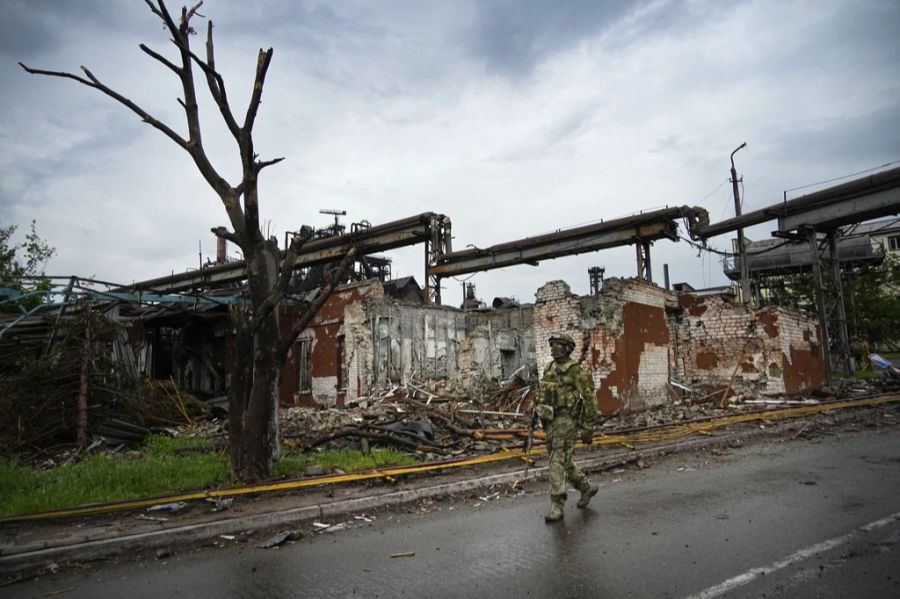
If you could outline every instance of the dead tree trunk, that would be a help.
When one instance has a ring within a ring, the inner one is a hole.
[[[235,334],[236,369],[229,392],[232,473],[239,480],[249,482],[267,477],[278,450],[277,403],[280,372],[289,348],[352,265],[356,250],[351,250],[301,318],[283,335],[277,307],[283,302],[299,251],[312,232],[307,227],[283,250],[264,238],[259,225],[258,176],[264,168],[280,162],[282,157],[262,162],[254,150],[252,132],[273,50],[260,50],[250,100],[242,122],[238,122],[229,103],[224,80],[215,67],[212,22],[208,22],[205,60],[192,51],[189,40],[196,32],[190,23],[200,5],[182,8],[179,23],[174,20],[162,0],[145,0],[151,11],[162,20],[177,51],[178,59],[173,61],[142,44],[141,50],[173,72],[180,80],[183,96],[179,101],[186,117],[187,133],[185,137],[155,118],[134,102],[104,84],[87,69],[82,67],[83,76],[70,73],[33,69],[19,63],[29,73],[72,79],[111,97],[168,137],[190,155],[200,173],[220,198],[231,224],[231,230],[215,227],[213,234],[239,245],[245,258],[250,301],[245,306],[233,306],[231,313]],[[242,166],[240,182],[234,185],[221,176],[207,157],[203,144],[193,70],[195,66],[201,70],[210,94],[225,124],[237,143]]]

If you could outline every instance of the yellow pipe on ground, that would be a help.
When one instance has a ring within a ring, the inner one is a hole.
[[[379,479],[393,479],[399,476],[478,465],[513,459],[527,459],[523,449],[504,448],[497,453],[449,461],[433,462],[411,466],[390,467],[350,473],[214,490],[206,490],[153,498],[145,498],[90,505],[12,517],[0,518],[0,523],[35,521],[65,517],[93,515],[131,509],[145,508],[168,503],[300,489],[316,486]],[[711,431],[736,424],[757,421],[770,421],[783,420],[848,408],[880,405],[900,401],[900,395],[893,394],[854,400],[728,416],[708,422],[669,426],[626,434],[610,435],[601,433],[595,436],[593,445],[621,445],[633,450],[634,443],[673,440],[696,434],[712,435]],[[546,454],[546,445],[534,445],[530,455]],[[584,447],[583,443],[577,443],[575,447]]]

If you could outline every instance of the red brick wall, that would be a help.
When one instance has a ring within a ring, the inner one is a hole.
[[[669,326],[666,316],[666,305],[672,301],[669,294],[649,283],[611,278],[599,296],[581,298],[571,293],[567,284],[561,281],[553,281],[538,290],[534,313],[535,342],[538,366],[541,370],[551,360],[546,340],[552,332],[569,333],[577,343],[573,355],[592,376],[597,394],[598,408],[605,414],[619,409],[638,410],[664,403],[667,399],[666,384],[669,376],[671,359]]]
[[[735,389],[770,394],[795,393],[824,385],[826,378],[816,322],[810,316],[778,308],[753,309],[732,305],[723,298],[671,293],[645,281],[628,279],[608,279],[597,297],[578,297],[563,280],[549,282],[538,290],[534,313],[536,359],[539,372],[551,361],[547,339],[552,332],[568,333],[577,342],[573,355],[591,374],[597,390],[598,407],[604,413],[639,410],[666,404],[671,399],[669,381],[675,379],[690,386],[720,388],[731,383]]]
[[[679,302],[682,309],[675,328],[677,353],[675,373],[685,384],[696,386],[723,387],[731,383],[735,388],[766,394],[795,393],[825,385],[826,377],[817,323],[811,316],[774,307],[757,310],[740,305],[733,305],[721,297],[702,297],[680,293]]]
[[[362,302],[366,298],[375,295],[382,298],[383,292],[381,284],[368,282],[338,288],[325,303],[301,336],[312,340],[311,355],[312,388],[310,392],[299,393],[299,358],[296,345],[289,354],[282,371],[280,387],[280,402],[286,405],[333,405],[342,406],[347,386],[352,381],[340,380],[346,348],[340,347],[339,338],[343,337],[344,313],[349,305]],[[281,328],[284,334],[291,330],[298,316],[298,308],[289,306],[282,306]]]

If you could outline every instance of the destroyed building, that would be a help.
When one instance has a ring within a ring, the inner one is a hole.
[[[562,281],[549,282],[537,290],[535,303],[489,310],[467,311],[451,307],[408,303],[387,295],[379,282],[362,282],[337,290],[300,338],[284,366],[280,397],[283,405],[343,406],[415,381],[438,380],[462,394],[477,395],[480,389],[516,375],[532,381],[551,358],[545,341],[552,330],[569,333],[576,341],[575,354],[594,378],[600,409],[607,414],[619,410],[635,411],[660,406],[673,399],[671,380],[692,388],[731,388],[759,393],[797,393],[824,385],[826,378],[817,321],[801,313],[773,307],[758,310],[733,304],[722,297],[704,297],[668,291],[639,279],[607,279],[599,295],[579,297]]]

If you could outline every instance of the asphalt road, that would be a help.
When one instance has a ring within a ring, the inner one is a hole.
[[[223,538],[219,547],[174,550],[173,555],[88,564],[1,589],[5,597],[127,598],[188,597],[539,597],[900,597],[900,432],[895,428],[749,446],[716,454],[671,455],[642,470],[619,471],[596,477],[602,489],[588,510],[576,510],[577,491],[570,495],[564,521],[548,526],[541,518],[548,505],[544,485],[530,486],[526,492],[466,497],[405,508],[401,513],[386,512],[337,523],[337,530],[305,535],[299,540],[268,549]]]

